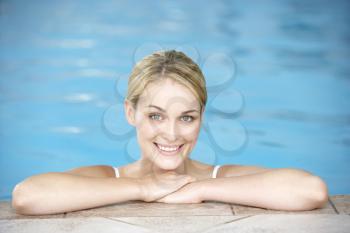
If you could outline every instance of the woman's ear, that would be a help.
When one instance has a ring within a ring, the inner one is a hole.
[[[201,112],[201,118],[203,122],[204,119],[205,107],[202,107]]]
[[[130,125],[135,126],[135,110],[130,101],[126,100],[124,101],[124,105],[125,115],[127,120]]]
[[[205,110],[205,106],[203,106],[201,110],[201,114],[203,117]]]

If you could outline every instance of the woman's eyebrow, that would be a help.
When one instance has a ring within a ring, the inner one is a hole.
[[[151,108],[155,108],[162,112],[167,112],[165,110],[160,107],[153,105],[149,105],[146,107]],[[195,109],[191,109],[193,110],[189,110],[182,112],[182,114],[186,114],[192,112],[198,112],[199,114],[199,111]]]

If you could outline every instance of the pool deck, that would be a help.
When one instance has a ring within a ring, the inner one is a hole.
[[[77,232],[82,233],[97,232],[101,233],[108,232],[121,232],[125,233],[134,232],[164,232],[168,233],[175,232],[185,233],[190,232],[238,232],[242,233],[249,232],[315,232],[319,233],[350,232],[350,195],[338,195],[330,197],[324,208],[311,211],[294,212],[276,211],[218,202],[205,202],[198,204],[179,204],[147,203],[139,201],[116,204],[98,208],[55,215],[35,216],[25,216],[16,214],[8,201],[0,201],[0,232],[10,233],[15,232],[37,233],[42,232]]]

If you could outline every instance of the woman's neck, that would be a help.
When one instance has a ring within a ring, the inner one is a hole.
[[[170,170],[165,170],[158,167],[151,161],[147,159],[143,158],[141,158],[141,159],[135,162],[137,172],[139,175],[139,177],[141,177],[145,175],[150,174],[153,172],[158,173],[162,173],[167,172]],[[172,171],[174,171],[179,174],[188,174],[189,168],[191,161],[190,159],[186,158],[177,168]]]

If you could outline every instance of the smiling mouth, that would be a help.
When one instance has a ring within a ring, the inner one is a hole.
[[[180,151],[184,144],[171,146],[166,145],[162,145],[154,142],[154,144],[162,154],[168,155],[172,155],[176,154]]]

